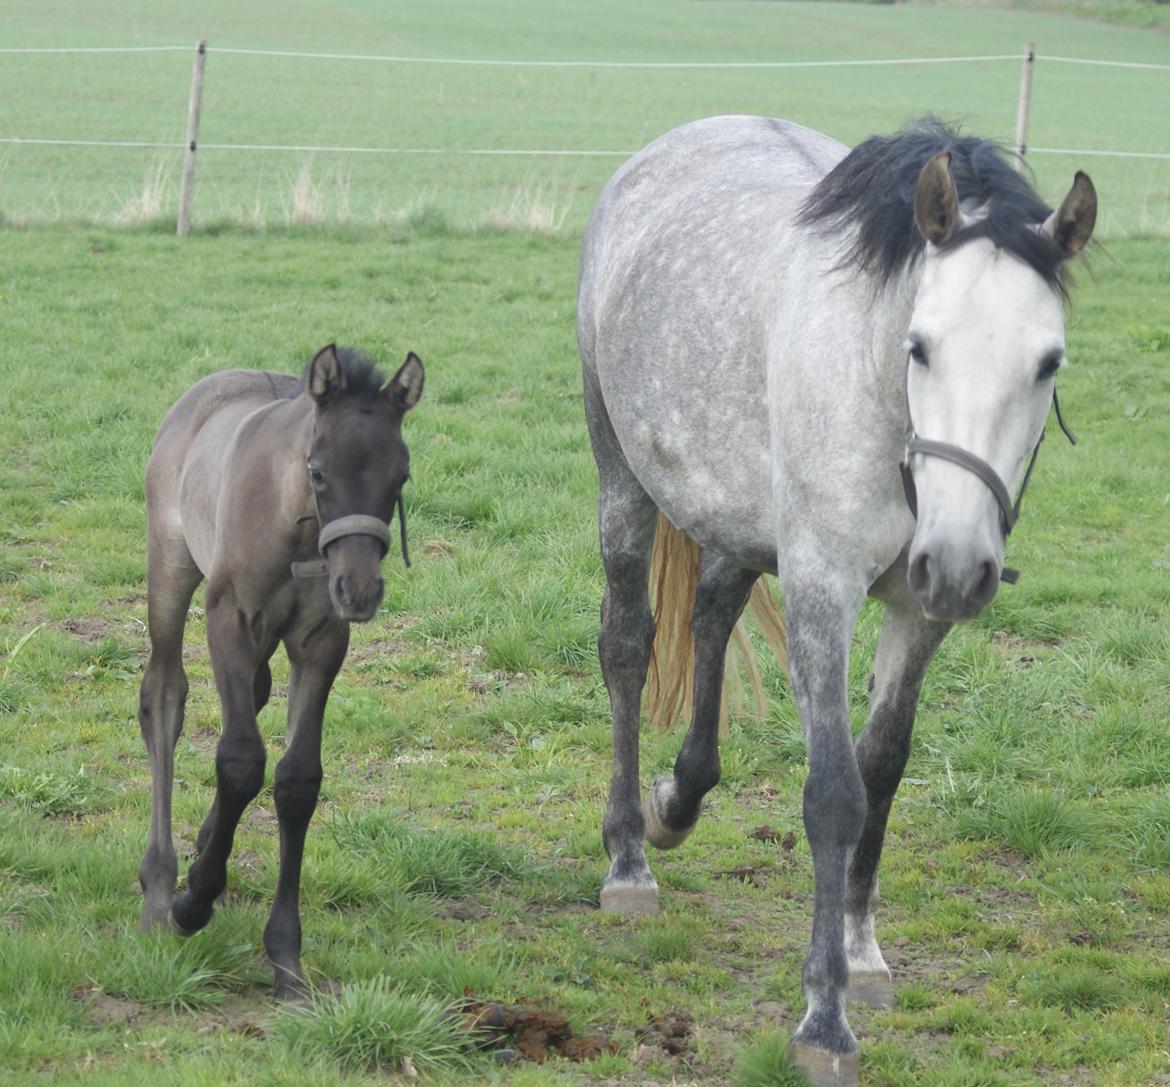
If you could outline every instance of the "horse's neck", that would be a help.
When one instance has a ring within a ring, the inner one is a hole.
[[[254,421],[256,432],[253,437],[258,449],[263,449],[266,466],[281,517],[287,517],[290,525],[301,517],[314,515],[313,496],[308,480],[306,463],[314,431],[314,411],[312,402],[306,395],[290,400],[277,401],[260,410]]]

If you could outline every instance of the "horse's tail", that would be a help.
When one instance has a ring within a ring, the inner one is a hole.
[[[694,672],[694,651],[691,621],[699,575],[701,549],[697,542],[673,526],[664,514],[659,516],[651,560],[650,581],[656,631],[647,687],[647,715],[653,727],[668,729],[680,715],[691,716]],[[741,708],[743,689],[739,671],[740,662],[747,669],[757,716],[763,717],[766,707],[762,680],[755,651],[741,617],[729,642],[720,712],[720,729],[724,732],[731,703]],[[763,577],[753,587],[748,606],[777,660],[787,671],[787,650],[784,620],[778,604]]]

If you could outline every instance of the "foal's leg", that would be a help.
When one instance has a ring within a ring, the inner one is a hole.
[[[252,636],[247,617],[229,593],[218,593],[210,586],[207,595],[207,626],[209,649],[221,706],[223,729],[216,753],[217,788],[204,845],[188,873],[187,890],[174,900],[171,917],[181,931],[191,933],[200,930],[211,919],[215,901],[226,886],[228,858],[231,852],[236,827],[246,807],[263,785],[266,752],[256,723],[254,684],[263,649]]]
[[[274,651],[277,643],[273,642],[264,652],[253,682],[253,703],[254,711],[257,716],[266,705],[271,694],[272,680],[269,659]],[[207,843],[216,820],[217,809],[214,801],[212,807],[202,823],[196,839],[196,854],[202,853]]]
[[[675,763],[673,775],[659,777],[644,802],[647,840],[660,849],[676,848],[687,837],[698,820],[704,795],[719,782],[718,730],[727,644],[759,574],[734,565],[712,551],[703,552],[691,624],[694,638],[694,685],[692,722]]]
[[[171,816],[174,749],[183,727],[184,708],[188,685],[182,665],[182,638],[190,599],[202,576],[183,543],[158,539],[152,535],[148,543],[148,626],[152,652],[141,685],[138,717],[141,732],[149,753],[152,779],[152,803],[151,824],[146,852],[138,873],[144,897],[141,927],[146,930],[165,923],[170,913],[177,874],[177,861],[172,838]]]
[[[280,831],[280,865],[275,900],[264,934],[265,946],[274,968],[276,998],[283,999],[301,995],[306,988],[300,962],[301,928],[299,909],[299,887],[306,830],[316,806],[322,774],[320,751],[323,714],[330,689],[347,651],[349,634],[348,623],[333,623],[306,644],[296,637],[285,639],[291,666],[286,752],[275,770],[274,796]]]
[[[867,797],[866,818],[848,870],[845,897],[845,938],[849,972],[849,997],[877,1007],[888,1007],[894,1002],[890,974],[875,937],[874,914],[879,899],[877,873],[888,816],[908,756],[915,711],[924,674],[932,656],[950,628],[949,624],[926,620],[918,603],[910,594],[900,565],[887,593],[881,593],[887,608],[878,644],[874,685],[867,724],[856,744],[856,754]]]
[[[846,864],[860,832],[865,812],[865,792],[853,747],[846,698],[847,665],[850,640],[862,599],[861,585],[855,592],[825,569],[812,568],[817,551],[808,548],[798,569],[792,558],[781,574],[789,636],[790,668],[795,697],[804,728],[808,753],[808,774],[804,791],[804,824],[812,852],[815,884],[812,936],[801,976],[807,1011],[791,1043],[790,1054],[814,1084],[855,1087],[858,1074],[857,1044],[845,1017],[845,996],[848,974],[844,942],[843,906]]]
[[[603,838],[611,863],[601,890],[601,908],[611,913],[652,914],[658,913],[658,886],[646,863],[643,840],[644,826],[639,783],[639,725],[642,693],[655,632],[647,595],[650,558],[658,511],[628,467],[602,403],[601,394],[587,373],[585,384],[586,414],[600,481],[600,544],[607,583],[602,605],[598,643],[600,663],[611,705],[613,728],[613,765],[609,798],[603,822]]]

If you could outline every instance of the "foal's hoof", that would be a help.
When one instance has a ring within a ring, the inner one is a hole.
[[[657,883],[652,878],[647,882],[621,881],[606,881],[602,888],[600,896],[600,904],[602,912],[613,913],[630,916],[654,916],[660,913]]]
[[[813,1087],[859,1087],[859,1061],[857,1052],[838,1054],[794,1040],[788,1046],[788,1058],[804,1075]]]
[[[858,973],[851,972],[848,979],[847,1000],[877,1009],[890,1008],[894,1006],[894,994],[891,978],[888,972]]]
[[[196,907],[188,891],[176,897],[171,907],[170,916],[171,925],[179,935],[187,936],[195,934],[208,924],[214,912],[214,907],[211,903],[203,907]]]
[[[689,836],[695,824],[679,829],[671,828],[664,820],[663,816],[674,793],[676,788],[673,776],[667,775],[658,779],[646,795],[643,805],[644,827],[644,836],[656,849],[667,850],[678,847]]]

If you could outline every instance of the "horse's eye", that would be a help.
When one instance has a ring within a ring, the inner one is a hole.
[[[928,359],[924,348],[921,343],[912,340],[907,346],[908,353],[911,360],[917,364],[924,367],[928,367]]]
[[[1053,352],[1043,358],[1038,372],[1037,381],[1042,382],[1053,378],[1061,366],[1063,358],[1063,354],[1059,352]]]
[[[324,483],[324,477],[320,470],[315,465],[309,464],[308,471],[311,482],[316,485],[320,485]]]

